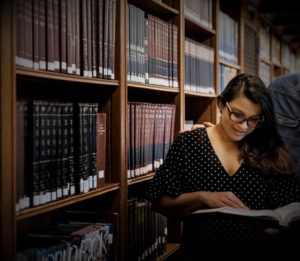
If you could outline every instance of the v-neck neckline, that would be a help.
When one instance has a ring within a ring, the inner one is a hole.
[[[214,147],[208,134],[207,128],[205,128],[205,132],[210,145],[211,149],[217,160],[220,164],[221,165],[223,170],[227,177],[232,178],[236,177],[243,165],[243,162],[239,164],[238,169],[237,167],[231,175],[225,168],[224,165],[220,159]]]

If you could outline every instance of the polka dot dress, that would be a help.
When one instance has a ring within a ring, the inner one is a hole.
[[[174,198],[183,193],[198,191],[231,191],[251,209],[275,208],[293,201],[300,201],[300,187],[293,176],[278,177],[271,180],[261,175],[259,171],[245,164],[241,165],[234,175],[229,176],[213,149],[205,128],[200,128],[196,130],[183,133],[176,138],[162,165],[149,185],[147,193],[148,199],[153,202],[165,195]],[[185,260],[258,260],[264,256],[266,247],[264,243],[265,236],[262,232],[264,228],[257,224],[257,220],[230,216],[222,214],[189,215],[184,221],[181,249]]]

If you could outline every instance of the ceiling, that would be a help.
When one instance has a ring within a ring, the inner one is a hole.
[[[272,26],[279,34],[284,39],[289,42],[293,50],[300,51],[300,9],[296,0],[255,0],[258,12],[269,21]]]

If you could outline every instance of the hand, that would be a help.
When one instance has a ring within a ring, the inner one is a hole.
[[[204,127],[207,127],[205,128],[214,126],[216,125],[210,122],[203,122]],[[192,128],[193,130],[193,127]]]
[[[206,128],[211,127],[216,125],[210,122],[203,122],[203,124],[193,124],[191,128],[187,128],[180,131],[179,133],[183,133],[189,131],[196,130],[196,129],[205,127]]]
[[[204,204],[209,208],[214,208],[223,207],[227,206],[237,208],[248,209],[248,207],[233,193],[229,191],[227,192],[208,192],[204,191],[206,192],[201,192],[202,199]]]

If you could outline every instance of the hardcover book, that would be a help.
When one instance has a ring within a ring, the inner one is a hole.
[[[97,125],[96,142],[97,150],[96,148],[97,156],[96,162],[97,182],[97,188],[102,188],[105,183],[105,174],[106,154],[106,113],[98,113],[97,116]]]
[[[294,202],[280,207],[273,210],[269,209],[255,210],[249,210],[237,208],[229,207],[224,207],[209,209],[203,209],[193,212],[193,215],[201,214],[206,213],[223,213],[227,214],[258,218],[278,221],[279,225],[287,227],[292,222],[300,219],[300,202]]]

